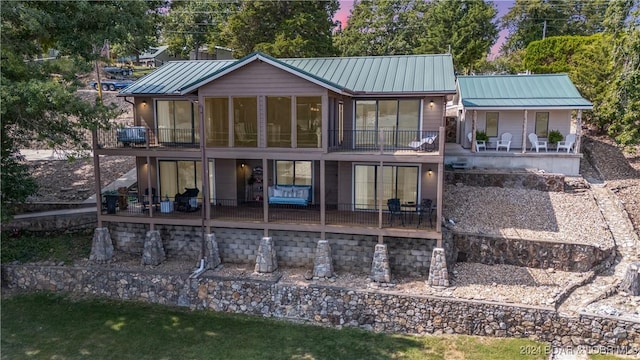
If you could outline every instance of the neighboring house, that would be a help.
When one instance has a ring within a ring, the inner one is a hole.
[[[219,46],[214,46],[213,51],[209,51],[209,49],[206,45],[198,49],[197,54],[195,49],[190,51],[189,60],[224,60],[233,59],[232,49],[227,48]]]
[[[170,62],[120,92],[120,96],[133,99],[135,127],[98,131],[95,152],[103,156],[130,156],[136,159],[139,198],[130,197],[128,208],[99,213],[99,223],[119,224],[119,230],[111,232],[120,246],[128,241],[121,236],[132,229],[182,228],[165,231],[170,253],[187,252],[196,257],[201,245],[177,244],[175,237],[190,228],[196,238],[203,233],[216,233],[225,261],[255,260],[255,247],[260,236],[273,236],[275,241],[287,239],[278,260],[295,265],[307,264],[318,239],[332,239],[339,248],[335,267],[339,269],[370,267],[372,250],[377,243],[391,244],[392,267],[425,274],[432,248],[442,241],[441,227],[444,161],[444,114],[446,101],[455,94],[455,81],[451,55],[417,55],[366,57],[277,59],[255,52],[239,60],[207,60]],[[432,209],[420,208],[421,199],[431,199]],[[388,199],[398,199],[398,206],[388,205]]]
[[[581,155],[579,150],[582,110],[592,110],[592,104],[582,97],[566,74],[547,74],[545,75],[510,75],[458,76],[457,81],[457,94],[454,98],[453,105],[447,108],[448,122],[448,133],[453,133],[457,142],[463,149],[448,146],[445,163],[464,163],[468,166],[495,168],[529,168],[561,173],[568,175],[578,175]],[[540,142],[548,141],[548,133],[553,130],[558,130],[565,138],[570,134],[575,134],[576,140],[570,151],[556,151],[555,145],[547,144],[547,152],[541,149],[537,152],[531,148],[530,134],[535,134]],[[485,148],[476,149],[476,144],[468,139],[470,133],[475,141],[476,131],[484,131],[489,138]],[[512,135],[510,145],[496,150],[496,145],[506,132]]]
[[[148,49],[150,50],[144,53],[139,56],[139,65],[151,67],[158,67],[170,61],[181,60],[169,54],[168,50],[169,46],[164,45],[166,46],[152,47]]]

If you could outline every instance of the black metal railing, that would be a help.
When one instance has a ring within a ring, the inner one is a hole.
[[[264,221],[264,216],[263,206],[262,202],[245,202],[235,199],[222,199],[216,198],[214,204],[211,208],[210,217],[215,220],[238,221]]]
[[[320,224],[320,209],[318,205],[311,204],[307,205],[279,204],[269,204],[268,215],[269,213],[269,222],[299,224]]]
[[[429,152],[438,151],[439,147],[440,135],[438,131],[400,130],[367,130],[329,131],[329,151],[333,152],[346,151],[410,151]]]
[[[196,148],[200,146],[199,134],[196,129],[153,129],[142,126],[127,127],[108,129],[99,129],[97,133],[97,144],[98,148],[106,149],[121,148],[127,147],[146,148],[152,147],[157,148]]]
[[[180,198],[178,202],[174,197],[162,197],[154,196],[150,197],[136,192],[125,192],[127,193],[109,194],[102,194],[102,214],[125,216],[149,216],[149,212],[153,211],[154,216],[181,217],[201,217],[203,209],[201,199],[193,198],[185,200]]]

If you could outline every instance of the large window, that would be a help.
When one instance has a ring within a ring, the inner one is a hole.
[[[225,147],[229,145],[229,111],[228,98],[206,98],[205,101],[204,113],[206,132],[206,145],[209,147]]]
[[[257,97],[247,97],[245,98],[233,98],[234,124],[234,146],[239,147],[257,147],[257,120],[258,116],[257,105]]]
[[[379,143],[379,136],[378,129],[384,132],[384,143],[390,145],[406,144],[419,137],[418,132],[420,128],[420,107],[421,101],[416,99],[410,99],[408,100],[357,100],[355,117],[356,145],[374,145]]]
[[[166,196],[173,200],[176,194],[185,192],[185,188],[199,188],[198,198],[202,199],[203,194],[202,177],[202,167],[200,161],[170,160],[160,160],[159,165],[160,191],[159,195],[163,200]],[[209,193],[214,195],[214,164],[212,159],[209,163]]]
[[[291,106],[291,97],[267,97],[267,146],[272,147],[291,147],[291,123],[292,119]]]
[[[312,185],[313,181],[312,166],[312,161],[280,161],[275,161],[276,185]]]
[[[296,97],[296,104],[297,138],[297,147],[306,148],[321,148],[322,118],[322,108],[321,97]]]
[[[198,111],[196,104],[186,100],[180,101],[172,101],[158,100],[156,103],[156,109],[157,129],[159,141],[165,143],[189,143],[193,144],[199,142],[199,122],[197,118]]]
[[[535,127],[535,132],[538,137],[547,137],[548,133],[549,116],[549,112],[537,112],[536,114]]]
[[[499,113],[497,112],[487,112],[486,115],[486,135],[489,137],[497,137],[498,135],[498,129]]]
[[[394,165],[384,166],[382,170],[382,184],[379,183],[379,178],[380,165],[355,165],[354,172],[354,207],[357,209],[377,209],[379,200],[382,200],[383,207],[386,207],[386,200],[392,198],[399,198],[401,203],[412,202],[417,202],[418,196],[418,187],[419,179],[417,166],[400,166]],[[378,191],[381,186],[383,199],[379,198]]]

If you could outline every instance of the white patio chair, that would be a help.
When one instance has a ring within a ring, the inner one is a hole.
[[[574,134],[568,134],[565,139],[566,140],[558,142],[556,150],[557,152],[561,149],[566,149],[567,153],[569,153],[574,144],[576,139],[576,135]]]
[[[412,141],[407,145],[416,151],[423,150],[421,151],[429,150],[433,150],[435,141],[437,137],[437,135],[427,136],[418,141]]]
[[[477,140],[475,141],[476,147],[476,151],[480,151],[480,149],[484,149],[486,152],[486,142],[483,140]],[[467,136],[469,142],[472,142],[472,134],[470,131]]]
[[[534,133],[530,133],[528,136],[529,140],[532,145],[530,151],[531,151],[535,148],[537,153],[543,147],[545,151],[549,151],[547,149],[547,142],[545,141],[539,141],[537,135]]]
[[[512,136],[512,134],[507,132],[502,134],[501,138],[497,141],[496,146],[496,151],[503,147],[505,148],[508,153],[509,153]]]

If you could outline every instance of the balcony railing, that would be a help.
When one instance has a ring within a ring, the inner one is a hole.
[[[440,137],[438,131],[400,130],[353,130],[349,131],[329,131],[329,151],[333,152],[348,151],[404,151],[433,152],[438,151],[439,147]]]
[[[198,129],[153,129],[142,126],[129,127],[109,129],[99,129],[97,133],[97,142],[98,148],[107,149],[129,147],[150,148],[198,148],[200,144]]]

